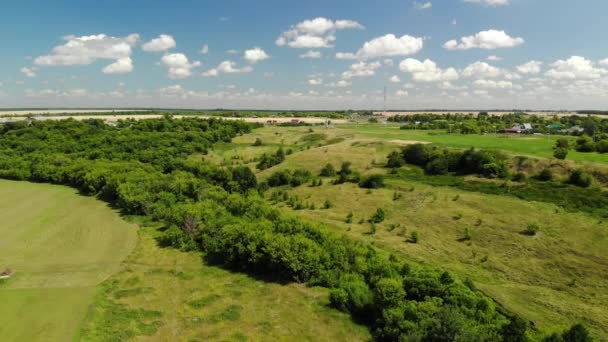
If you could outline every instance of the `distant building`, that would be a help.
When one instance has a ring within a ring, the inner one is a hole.
[[[516,123],[510,128],[504,129],[503,132],[509,134],[528,134],[533,133],[533,128],[531,124],[527,123],[522,124]]]

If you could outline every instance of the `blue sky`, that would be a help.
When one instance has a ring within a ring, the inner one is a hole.
[[[608,20],[608,2],[600,0],[575,1],[557,0],[499,0],[371,1],[367,0],[247,1],[62,0],[52,1],[6,1],[0,12],[0,38],[4,43],[0,66],[0,107],[143,107],[303,109],[381,108],[382,88],[387,87],[389,109],[448,108],[452,109],[513,108],[553,109],[608,108]]]

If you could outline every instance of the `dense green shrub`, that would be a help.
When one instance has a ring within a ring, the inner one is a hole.
[[[280,148],[273,154],[267,154],[265,153],[261,156],[259,161],[256,167],[259,170],[264,170],[281,163],[285,160],[285,154],[284,149]]]
[[[321,171],[320,174],[321,177],[332,177],[336,175],[336,171],[333,165],[329,163],[325,165]]]
[[[384,187],[384,176],[379,174],[373,174],[375,175],[370,175],[365,177],[359,182],[359,186],[362,188],[372,189],[376,189]]]
[[[387,163],[387,167],[392,168],[397,168],[403,166],[405,162],[404,161],[402,155],[397,151],[393,151],[388,155],[387,159],[388,159]]]
[[[374,213],[370,219],[370,222],[375,224],[376,223],[380,223],[384,221],[385,217],[385,212],[382,208],[378,208],[375,213]]]
[[[553,180],[554,176],[552,171],[548,168],[544,168],[536,177],[538,180],[543,181],[549,181]]]
[[[553,153],[553,155],[556,159],[565,160],[568,154],[568,150],[565,148],[554,148]],[[608,145],[607,146],[608,148]]]
[[[568,182],[571,184],[581,187],[589,187],[592,183],[593,177],[587,172],[581,169],[577,169],[572,171],[569,177]]]
[[[576,140],[576,151],[581,152],[591,152],[595,151],[595,144],[592,138],[587,135],[583,135]]]

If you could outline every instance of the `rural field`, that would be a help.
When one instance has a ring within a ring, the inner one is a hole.
[[[278,206],[312,222],[323,222],[332,230],[390,251],[414,262],[446,268],[462,277],[473,279],[480,289],[506,308],[534,322],[538,328],[550,330],[566,328],[573,321],[583,321],[604,337],[608,336],[608,295],[606,248],[608,244],[608,224],[602,218],[566,211],[552,204],[461,190],[446,186],[431,186],[412,178],[390,175],[385,167],[387,153],[407,144],[425,142],[457,148],[473,147],[500,150],[514,156],[521,155],[543,160],[551,156],[552,137],[461,136],[422,131],[404,131],[387,125],[358,125],[329,128],[266,127],[234,139],[233,143],[221,145],[203,159],[226,165],[244,163],[254,168],[256,158],[281,146],[287,151],[294,150],[283,163],[257,173],[261,180],[280,170],[307,169],[315,175],[329,162],[338,168],[343,161],[350,161],[353,169],[365,175],[385,174],[387,186],[383,189],[365,190],[354,184],[333,185],[331,178],[325,178],[322,186],[303,186],[285,189],[289,197],[297,197],[305,206],[296,210],[287,202],[274,202]],[[572,154],[574,162],[604,167],[605,155],[585,153]],[[368,220],[379,207],[386,211],[386,220],[370,231]],[[520,233],[530,222],[540,226],[541,234],[531,238]],[[408,235],[414,231],[418,233],[421,241],[417,244],[407,243]],[[256,138],[265,143],[261,146],[252,146]],[[322,209],[326,200],[331,203],[331,209]],[[462,242],[466,229],[472,237]],[[353,215],[350,223],[344,222],[349,214]]]
[[[0,335],[4,341],[30,341],[69,340],[76,334],[89,306],[93,302],[97,286],[120,269],[122,261],[131,253],[137,242],[135,225],[126,223],[106,204],[89,197],[78,195],[74,189],[62,186],[0,180],[0,207],[3,213],[0,228],[0,267],[12,269],[15,273],[11,279],[0,286]]]

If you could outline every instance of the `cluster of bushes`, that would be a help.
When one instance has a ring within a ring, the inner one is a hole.
[[[158,241],[162,246],[203,250],[206,260],[241,271],[262,274],[273,279],[303,282],[330,288],[332,305],[353,315],[370,326],[377,340],[496,341],[519,341],[525,339],[527,324],[519,319],[505,315],[484,295],[449,275],[424,266],[413,267],[393,257],[388,257],[371,246],[329,233],[326,229],[283,214],[268,204],[255,190],[255,177],[249,168],[221,169],[205,163],[187,159],[191,153],[211,148],[215,142],[228,141],[238,134],[248,132],[252,126],[243,123],[192,119],[164,119],[121,122],[118,127],[110,127],[97,120],[78,122],[73,120],[35,122],[29,127],[4,126],[0,138],[0,177],[67,184],[112,202],[126,213],[144,215],[165,223],[166,228]],[[347,166],[339,171],[348,178]]]
[[[414,144],[403,147],[401,153],[395,152],[389,153],[387,167],[398,167],[406,163],[413,164],[422,167],[428,175],[442,175],[450,173],[454,173],[463,175],[470,174],[477,174],[489,178],[506,178],[509,174],[509,170],[506,156],[496,151],[476,150],[472,148],[464,151],[453,150],[445,148],[439,148],[435,146],[422,144]]]
[[[261,156],[259,161],[256,167],[259,170],[264,170],[279,164],[283,162],[285,159],[285,153],[283,149],[279,148],[274,154],[269,154],[265,153]]]
[[[267,184],[271,187],[276,187],[280,186],[289,185],[293,187],[296,187],[306,183],[311,180],[312,176],[311,172],[305,169],[297,169],[292,171],[288,170],[282,170],[274,172],[267,180]]]
[[[575,147],[576,151],[581,152],[589,152],[608,153],[608,134],[600,134],[594,137],[593,138],[587,135],[584,135],[576,139],[576,143]]]

